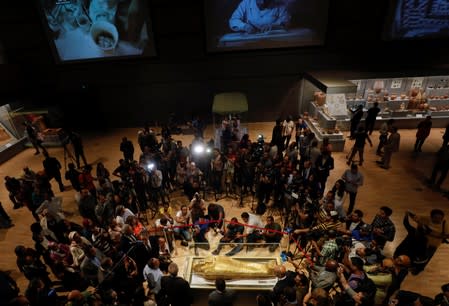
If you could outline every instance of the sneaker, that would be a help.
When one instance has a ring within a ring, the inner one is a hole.
[[[219,255],[219,251],[217,250],[215,250],[210,254],[215,255]]]
[[[181,240],[181,245],[185,247],[189,246],[188,245],[188,242],[184,240],[182,242]]]

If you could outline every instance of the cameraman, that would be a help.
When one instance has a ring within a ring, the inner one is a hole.
[[[165,193],[162,187],[163,176],[161,171],[157,169],[156,164],[151,162],[148,166],[149,183],[149,187],[150,193],[152,196],[154,203],[158,205],[160,198],[163,203],[167,202],[165,198]]]
[[[258,203],[260,204],[262,203],[266,205],[269,202],[270,198],[273,188],[273,182],[271,169],[266,169],[261,175],[259,181],[259,183],[257,187],[257,193]]]
[[[83,145],[81,135],[72,131],[68,131],[68,138],[69,140],[72,144],[74,150],[77,167],[78,168],[80,168],[80,157],[82,158],[84,165],[85,166],[89,165],[88,164],[85,157]]]
[[[320,250],[319,246],[316,241],[312,239],[312,244],[316,252],[318,258],[317,261],[317,265],[323,266],[330,260],[334,260],[338,259],[339,247],[336,241],[337,233],[335,230],[329,230],[327,236],[327,240],[325,240]]]
[[[330,214],[330,219],[324,222],[312,227],[302,229],[298,229],[293,232],[296,234],[303,234],[311,232],[322,231],[328,231],[330,230],[341,231],[343,227],[343,223],[339,220],[338,214],[339,213],[335,211],[331,211]]]
[[[226,227],[226,229],[223,236],[220,240],[217,249],[212,252],[213,255],[219,255],[220,252],[223,246],[223,243],[232,243],[230,242],[239,243],[243,243],[243,238],[240,236],[243,235],[244,230],[244,226],[239,224],[238,225],[238,220],[236,217],[232,217],[231,221]]]

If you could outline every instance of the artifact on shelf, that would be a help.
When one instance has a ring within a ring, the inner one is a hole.
[[[323,106],[325,104],[326,98],[326,94],[320,91],[318,91],[314,93],[314,99],[317,105],[319,106]]]
[[[385,87],[384,82],[383,80],[376,80],[373,85],[373,89],[376,94],[379,94],[384,88]]]
[[[416,99],[414,98],[410,98],[409,102],[408,103],[407,109],[415,109],[416,107]]]
[[[407,95],[405,94],[401,94],[400,97],[402,100],[407,99]]]
[[[390,97],[391,100],[396,100],[397,96],[394,94],[393,93]]]
[[[410,96],[412,97],[416,97],[418,95],[419,91],[419,89],[417,88],[412,88],[410,91]]]
[[[400,110],[403,111],[405,110],[405,104],[403,101],[400,105]]]

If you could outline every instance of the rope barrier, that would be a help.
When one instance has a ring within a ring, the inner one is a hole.
[[[163,228],[156,228],[152,230],[147,230],[149,233],[154,232],[160,232],[161,230],[168,229],[184,228],[193,227],[199,225],[211,224],[223,222],[224,223],[239,225],[250,228],[252,228],[263,231],[272,232],[284,235],[287,235],[289,239],[293,240],[296,245],[298,249],[311,265],[313,265],[313,261],[311,257],[303,249],[300,244],[289,232],[270,229],[260,227],[252,225],[239,222],[235,222],[228,220],[224,219],[222,220],[209,220],[201,222],[197,222],[192,224],[176,225],[167,226],[163,226]]]

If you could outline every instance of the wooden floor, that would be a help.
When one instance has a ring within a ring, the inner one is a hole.
[[[445,211],[449,220],[449,200],[440,193],[433,191],[426,187],[423,180],[430,175],[435,153],[441,145],[443,129],[433,129],[431,135],[423,146],[423,152],[416,156],[412,154],[412,149],[415,139],[415,130],[399,130],[402,136],[400,150],[392,159],[392,167],[389,171],[377,167],[375,151],[378,141],[378,132],[373,133],[374,148],[367,148],[365,152],[365,164],[360,168],[365,177],[365,184],[359,190],[356,207],[365,211],[365,221],[371,222],[379,207],[385,205],[390,206],[393,210],[392,218],[397,227],[396,239],[385,247],[389,255],[405,236],[405,231],[402,226],[402,219],[406,210],[412,210],[419,214],[428,214],[431,209],[439,208]],[[28,210],[24,208],[13,210],[4,184],[0,184],[0,200],[16,225],[12,229],[0,229],[0,269],[12,271],[23,291],[27,284],[26,280],[17,269],[15,262],[14,248],[19,243],[33,248],[29,226],[34,221]],[[136,139],[138,128],[133,129],[120,129],[101,132],[93,132],[89,135],[83,135],[86,155],[88,162],[94,164],[102,161],[111,172],[115,167],[122,156],[119,147],[122,136],[126,136],[133,141],[137,149]],[[432,297],[438,293],[442,284],[449,282],[449,265],[444,264],[449,256],[449,245],[443,245],[437,252],[425,271],[418,276],[408,276],[403,285],[404,289],[415,291]],[[35,171],[42,168],[42,155],[34,156],[34,149],[28,149],[0,166],[0,176],[3,180],[4,175],[19,176],[24,166],[28,166]],[[345,152],[334,153],[335,167],[328,181],[329,187],[338,179],[346,168],[345,159],[348,150],[352,144],[347,142]],[[74,198],[74,191],[70,190],[62,193],[57,192],[57,196],[63,196],[63,209],[76,214],[68,218],[76,221],[80,220]],[[271,138],[272,123],[255,123],[247,125],[251,140],[255,139],[258,134],[263,134],[267,138]],[[227,217],[239,216],[242,211],[249,208],[240,209],[235,201],[221,200],[227,210]],[[50,148],[49,153],[63,162],[63,150],[59,148]],[[183,263],[187,252],[182,247],[178,247],[179,253],[176,260]],[[184,144],[189,144],[193,136],[187,135],[178,136],[174,135],[174,139],[182,139]],[[206,130],[206,139],[212,138],[212,128]],[[447,180],[442,188],[449,189]],[[54,191],[59,190],[53,181]],[[178,200],[175,205],[180,205]]]

